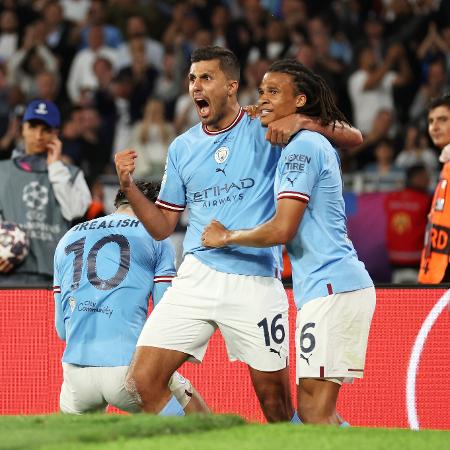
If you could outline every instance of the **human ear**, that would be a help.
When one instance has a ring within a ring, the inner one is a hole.
[[[299,108],[303,107],[306,104],[307,98],[305,94],[300,94],[297,96],[296,103],[296,107]]]
[[[228,83],[228,95],[231,96],[236,94],[238,89],[239,85],[238,81],[234,80],[230,80]]]

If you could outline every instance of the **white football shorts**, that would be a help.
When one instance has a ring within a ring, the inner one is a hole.
[[[199,261],[192,255],[187,255],[179,269],[177,275],[148,319],[140,335],[137,346],[150,346],[180,351],[190,355],[192,361],[201,362],[206,351],[209,340],[218,327],[224,339],[230,361],[239,360],[260,371],[276,371],[287,367],[289,335],[288,322],[288,301],[282,282],[274,277],[250,276],[225,273],[214,270]]]
[[[348,292],[334,294],[309,301],[297,312],[295,341],[296,345],[296,375],[297,383],[300,378],[317,378],[328,379],[339,384],[353,382],[353,378],[363,378],[367,344],[370,326],[376,303],[376,295],[374,287]]]
[[[125,378],[128,370],[128,366],[106,367],[79,366],[66,363],[62,363],[63,369],[63,382],[60,395],[60,411],[69,414],[80,414],[103,409],[110,405],[130,413],[139,413],[141,409],[135,398],[126,391],[124,385]],[[169,388],[184,409],[192,397],[192,389],[191,382],[175,371],[169,382]]]

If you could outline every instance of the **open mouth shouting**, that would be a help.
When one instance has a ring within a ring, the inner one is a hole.
[[[196,104],[197,111],[201,119],[207,119],[210,113],[210,105],[208,101],[205,98],[201,97],[196,97],[198,98],[194,98],[195,106]]]

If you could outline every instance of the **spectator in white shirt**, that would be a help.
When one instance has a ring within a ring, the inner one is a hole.
[[[81,99],[82,91],[87,89],[94,90],[97,88],[97,79],[93,70],[93,65],[98,57],[103,57],[109,59],[113,65],[116,59],[117,51],[104,45],[103,36],[103,26],[91,26],[88,41],[89,47],[78,52],[75,57],[71,66],[67,83],[67,90],[70,100],[75,104],[79,103]]]
[[[407,60],[404,48],[399,44],[395,44],[390,47],[382,64],[378,63],[376,55],[373,49],[368,46],[362,48],[358,56],[359,69],[354,72],[350,77],[348,81],[348,88],[353,110],[353,116],[355,125],[364,134],[369,133],[372,128],[375,117],[380,110],[395,111],[393,96],[393,87],[403,85],[409,82],[411,75],[411,70]],[[398,67],[398,71],[393,71],[396,64]]]

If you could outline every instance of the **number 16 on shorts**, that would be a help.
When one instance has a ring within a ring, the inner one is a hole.
[[[259,322],[257,324],[263,333],[265,345],[270,353],[272,353],[280,358],[284,358],[287,357],[286,332],[286,321],[281,313],[274,316],[271,320],[266,317]]]

